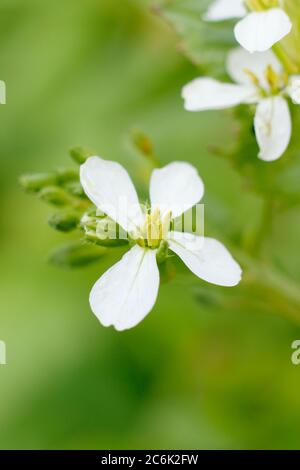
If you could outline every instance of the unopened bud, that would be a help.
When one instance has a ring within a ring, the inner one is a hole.
[[[50,262],[55,265],[62,268],[78,268],[83,267],[97,261],[103,257],[105,253],[105,249],[88,244],[80,243],[72,243],[72,244],[60,247],[54,251],[51,255],[49,259]]]
[[[77,227],[79,223],[79,218],[77,214],[73,212],[65,211],[67,212],[60,212],[52,215],[48,220],[49,225],[54,229],[60,231],[65,232],[69,232],[77,228]]]
[[[140,131],[135,129],[131,131],[131,135],[132,141],[136,148],[144,155],[148,157],[149,157],[153,156],[154,152],[153,145],[151,139],[146,135]]]
[[[65,189],[72,195],[76,197],[82,198],[86,198],[86,195],[79,181],[71,181],[73,182],[69,182],[66,186],[65,184]]]
[[[57,172],[58,185],[63,185],[69,182],[78,181],[79,179],[79,175],[78,170],[72,169],[68,169],[62,168],[64,169],[58,169]]]
[[[57,206],[64,206],[70,204],[70,199],[63,189],[60,188],[55,186],[50,186],[42,189],[39,193],[39,197],[44,201],[50,204]]]
[[[71,148],[69,152],[72,159],[77,163],[81,165],[82,164],[90,157],[96,154],[92,152],[79,146],[77,147]]]
[[[34,174],[26,174],[20,177],[20,183],[23,188],[24,189],[29,192],[37,192],[46,187],[51,185],[55,185],[57,181],[57,176],[53,173],[38,173]]]
[[[85,240],[98,246],[114,248],[113,247],[125,246],[124,245],[128,244],[128,240],[126,239],[112,238],[114,239],[106,238],[99,238],[95,231],[89,231],[89,230],[85,232],[84,238]]]
[[[96,231],[97,226],[97,222],[98,222],[96,217],[90,216],[88,214],[84,214],[81,219],[80,223],[84,230],[91,231]]]

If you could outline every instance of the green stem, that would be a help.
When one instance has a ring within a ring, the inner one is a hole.
[[[244,248],[246,252],[251,254],[254,258],[258,258],[261,254],[262,248],[264,241],[270,233],[272,229],[272,222],[274,210],[274,202],[272,198],[268,197],[263,201],[263,206],[260,219],[260,222],[254,233],[250,234],[250,237],[245,236],[245,241]]]
[[[299,67],[289,55],[285,49],[282,44],[278,43],[273,46],[273,51],[279,60],[282,64],[285,70],[289,75],[292,74],[297,74],[299,71]]]
[[[296,74],[300,72],[299,53],[298,53],[300,44],[299,43],[300,39],[299,26],[299,5],[296,4],[295,0],[285,0],[284,5],[284,9],[287,13],[293,22],[293,28],[289,35],[273,46],[273,51],[282,63],[285,69],[288,74]],[[274,7],[279,6],[279,2],[275,0],[273,2],[261,0],[246,0],[246,4],[249,10],[259,12]]]
[[[289,318],[300,323],[300,288],[293,280],[287,277],[276,269],[275,267],[252,258],[244,252],[236,248],[232,247],[232,250],[236,257],[245,269],[245,283],[253,284],[262,289],[265,294],[269,293],[272,300],[275,313],[280,306],[281,311]]]
[[[237,300],[238,306],[244,305],[249,307],[254,304],[262,306],[264,310],[287,318],[300,324],[300,285],[269,262],[260,258],[251,254],[243,247],[238,246],[228,240],[223,240],[226,246],[241,266],[243,270],[243,276],[240,288],[240,296],[238,292],[232,296],[230,302]],[[209,225],[209,231],[218,232],[213,226]],[[228,308],[231,308],[229,303]]]
[[[300,17],[299,0],[284,0],[283,7],[286,13],[287,13],[293,24],[291,32],[272,48],[279,59],[283,64],[287,73],[290,74],[296,74],[300,73],[300,61],[299,57],[300,41]]]

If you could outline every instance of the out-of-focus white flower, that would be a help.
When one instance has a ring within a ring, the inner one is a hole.
[[[182,162],[174,162],[160,169],[155,169],[152,174],[150,184],[150,195],[151,207],[146,211],[142,210],[133,184],[127,172],[120,164],[94,156],[89,158],[80,168],[80,180],[86,194],[99,210],[105,213],[116,222],[128,233],[133,246],[120,261],[103,274],[95,284],[90,294],[91,309],[105,327],[113,325],[117,330],[124,330],[135,326],[148,314],[155,304],[159,287],[159,272],[156,256],[163,245],[178,255],[187,266],[195,275],[208,282],[223,286],[233,286],[239,283],[241,276],[241,269],[224,246],[216,240],[193,234],[176,231],[170,228],[170,220],[179,216],[199,202],[204,193],[204,185],[196,170],[192,165]]]
[[[249,12],[246,5],[247,2],[243,0],[214,0],[204,16],[205,21],[219,21],[234,18],[242,18],[236,25],[234,29],[235,36],[240,45],[250,52],[261,52],[266,51],[291,32],[292,26],[290,19],[284,9],[279,7],[282,2],[278,1],[278,6],[260,11],[255,11]]]
[[[300,76],[287,77],[275,55],[270,51],[252,54],[238,47],[229,53],[227,61],[227,71],[236,84],[223,83],[207,77],[195,79],[183,88],[182,93],[186,111],[200,111],[212,109],[223,109],[244,103],[249,104],[257,104],[254,122],[256,137],[260,149],[259,158],[266,161],[272,161],[280,158],[288,146],[291,135],[291,118],[288,103],[286,98],[290,96],[295,104],[300,104]]]

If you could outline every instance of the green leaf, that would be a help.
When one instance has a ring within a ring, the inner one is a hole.
[[[236,47],[233,32],[233,24],[231,21],[219,22],[206,22],[202,18],[211,0],[170,0],[165,1],[161,0],[158,6],[157,10],[174,28],[182,40],[179,46],[181,51],[185,54],[190,61],[199,67],[200,71],[211,74],[216,78],[224,78],[226,75],[224,65],[227,52],[232,48]]]
[[[49,259],[50,263],[56,266],[63,268],[80,268],[86,266],[99,260],[104,256],[106,252],[105,248],[99,247],[92,245],[79,242],[62,246],[58,248],[50,255]]]

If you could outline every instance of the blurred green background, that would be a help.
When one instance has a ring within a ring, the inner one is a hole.
[[[242,286],[233,291],[207,285],[181,270],[175,280],[161,287],[157,304],[145,321],[133,330],[122,333],[103,328],[90,311],[88,297],[92,285],[105,269],[122,255],[118,249],[91,267],[76,271],[61,270],[46,263],[49,251],[70,238],[52,231],[45,222],[51,210],[21,191],[18,185],[18,175],[30,171],[49,170],[69,164],[67,152],[71,146],[79,144],[95,150],[103,157],[121,162],[141,187],[143,164],[128,144],[128,133],[132,127],[140,128],[152,137],[162,164],[175,160],[187,160],[196,165],[206,184],[205,207],[208,233],[225,242],[229,229],[237,233],[242,226],[250,227],[261,207],[261,201],[243,190],[240,179],[225,161],[210,154],[207,149],[210,143],[230,143],[230,120],[226,114],[214,113],[193,114],[184,112],[180,96],[181,86],[196,75],[195,69],[178,53],[176,36],[168,26],[149,9],[150,2],[139,0],[0,0],[0,78],[7,83],[7,105],[0,107],[1,198],[0,337],[7,344],[7,366],[0,366],[0,449],[38,449],[231,448],[300,448],[300,368],[291,364],[291,342],[300,338],[299,325],[276,310],[276,301],[267,308],[247,302]],[[299,257],[299,210],[292,209],[274,222],[267,250],[287,274],[296,281],[300,279]],[[210,224],[217,229],[209,231]]]

